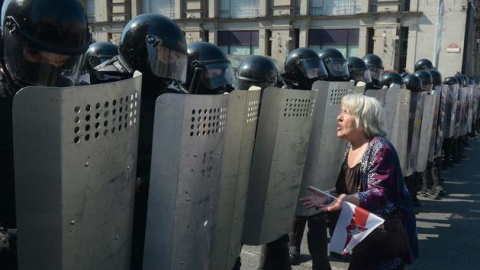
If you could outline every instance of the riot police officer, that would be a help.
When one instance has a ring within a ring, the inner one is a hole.
[[[445,137],[443,145],[444,158],[443,163],[445,167],[454,165],[453,164],[453,160],[454,160],[453,154],[454,138],[453,136],[448,136],[450,137]],[[454,98],[452,93],[447,93],[447,102],[448,106],[447,109],[448,115],[450,115],[455,112],[452,112],[452,103],[455,102],[453,99]],[[446,85],[459,85],[459,81],[453,76],[449,76],[451,77],[446,77],[443,82]],[[454,125],[456,123],[450,122],[450,125]]]
[[[361,58],[353,56],[351,56],[346,59],[347,60],[347,64],[350,77],[350,79],[355,81],[356,86],[359,82],[363,82],[367,84],[372,83],[372,79],[369,71],[367,66],[363,60]]]
[[[81,78],[87,83],[90,84],[96,84],[103,83],[120,79],[120,78],[106,76],[105,74],[99,73],[93,68],[109,60],[118,55],[118,46],[112,43],[108,42],[96,42],[91,44],[85,54],[84,73]]]
[[[384,70],[383,62],[380,57],[374,54],[366,54],[362,59],[365,63],[367,66],[369,70],[371,75],[372,81],[370,84],[367,84],[367,89],[381,89],[380,80]]]
[[[392,84],[403,85],[403,79],[400,74],[399,74],[396,72],[390,71],[392,72],[387,72],[383,74],[380,80],[380,85],[382,86],[391,87]]]
[[[422,177],[422,189],[421,191],[422,195],[431,197],[434,199],[439,199],[439,197],[443,192],[443,188],[440,181],[441,162],[441,158],[440,157],[434,158],[433,162],[429,161],[427,163],[427,168],[425,172]],[[427,71],[430,75],[432,79],[432,83],[433,87],[441,86],[442,82],[442,76],[440,72],[435,69],[429,69],[425,71]],[[442,128],[439,120],[437,123],[437,130],[436,137],[443,136],[440,132]],[[438,112],[438,120],[443,116],[440,110]],[[435,138],[435,144],[439,141]]]
[[[141,116],[139,130],[138,156],[137,167],[137,191],[135,200],[134,225],[132,251],[132,269],[142,269],[146,217],[148,201],[148,193],[151,159],[152,154],[153,128],[155,108],[155,103],[158,96],[165,93],[188,93],[180,86],[186,79],[188,58],[185,37],[180,28],[171,19],[159,14],[150,13],[139,15],[131,19],[123,30],[119,46],[119,55],[95,68],[98,72],[106,75],[127,78],[132,77],[134,70],[142,72],[142,85]]]
[[[283,81],[288,88],[295,89],[311,90],[313,83],[317,80],[325,78],[328,76],[327,72],[323,63],[316,52],[307,48],[296,48],[287,57],[285,64],[285,73],[281,74]]]
[[[278,71],[276,65],[269,57],[257,55],[252,55],[242,61],[237,71],[237,84],[235,88],[237,90],[249,90],[251,86],[259,87],[262,91],[270,86],[274,86],[277,84],[278,76]],[[260,263],[260,269],[271,270],[290,270],[291,268],[289,259],[288,242],[288,235],[286,234],[278,239],[269,243],[262,247]],[[235,265],[232,270],[239,270],[241,265],[240,257],[238,257]]]
[[[405,180],[407,187],[416,207],[420,206],[419,199],[418,201],[417,194],[418,177],[414,171],[411,175],[405,176]],[[423,87],[420,78],[412,74],[404,76],[403,81],[407,89],[414,93],[422,92]],[[410,102],[410,114],[409,118],[408,139],[407,147],[410,149],[412,144],[415,118],[415,113],[417,105],[417,99],[412,98]],[[409,160],[412,154],[410,150],[407,151]]]
[[[191,94],[219,94],[231,92],[235,83],[235,76],[230,62],[223,51],[213,44],[206,42],[194,42],[187,45],[188,59],[187,77],[184,86]]]
[[[16,226],[13,153],[12,104],[15,93],[25,86],[72,86],[76,84],[82,63],[84,54],[88,47],[90,40],[86,14],[81,4],[75,0],[65,0],[61,1],[49,0],[6,0],[2,6],[0,53],[1,72],[0,87],[0,124],[2,128],[0,135],[0,237],[3,241],[0,245],[0,269],[16,269],[17,265],[15,254],[15,238]]]
[[[427,71],[423,70],[418,70],[413,73],[413,75],[417,76],[421,81],[422,83],[422,91],[427,91],[425,92],[431,91],[433,86],[432,83],[432,76]]]
[[[324,64],[327,71],[328,75],[324,80],[329,81],[349,81],[349,74],[348,69],[347,62],[343,54],[338,50],[334,48],[324,48],[318,52],[318,55]]]
[[[315,51],[307,48],[299,48],[292,51],[288,56],[285,63],[285,72],[282,76],[287,86],[292,89],[298,89],[311,90],[313,84],[316,80],[328,78],[328,74],[324,66],[323,62]],[[298,265],[300,262],[300,248],[307,220],[309,225],[308,241],[309,249],[315,264],[319,265],[321,260],[323,265],[329,265],[328,261],[327,250],[322,248],[326,242],[322,241],[317,235],[325,235],[325,229],[320,228],[320,233],[316,229],[320,226],[317,226],[318,219],[322,225],[326,214],[322,213],[311,217],[303,216],[296,216],[290,236],[289,248],[290,252],[290,260],[292,265]]]

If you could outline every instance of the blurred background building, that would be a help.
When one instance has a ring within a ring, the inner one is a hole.
[[[131,18],[142,13],[160,13],[174,20],[184,30],[187,43],[198,41],[208,41],[222,48],[227,54],[235,67],[247,56],[255,54],[271,56],[276,62],[279,69],[283,69],[284,60],[292,49],[300,47],[309,47],[316,50],[326,47],[334,47],[343,52],[346,57],[355,56],[362,57],[366,54],[373,53],[382,57],[386,70],[413,71],[414,63],[421,58],[429,58],[444,75],[452,75],[459,71],[471,77],[480,77],[480,66],[478,54],[480,49],[480,9],[480,0],[279,0],[81,0],[86,8],[95,41],[108,41],[119,44],[122,29]]]

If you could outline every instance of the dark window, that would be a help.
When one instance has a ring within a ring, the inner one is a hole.
[[[377,2],[379,1],[375,0],[370,0],[370,4],[369,9],[370,12],[377,12]]]
[[[320,50],[325,47],[335,48],[342,52],[345,57],[354,56],[358,56],[359,33],[359,29],[313,29],[308,32],[309,38],[308,37],[309,43],[308,47],[314,50]]]
[[[374,44],[374,39],[373,41],[374,33],[374,29],[372,28],[367,28],[367,54],[373,54]]]
[[[259,46],[259,31],[218,31],[218,47],[222,49],[226,54],[231,55],[249,55],[258,54]]]
[[[410,0],[404,0],[403,5],[403,11],[407,11],[407,13],[410,9]]]
[[[400,48],[399,67],[399,71],[400,73],[405,71],[407,59],[408,41],[408,31],[409,31],[408,27],[401,27],[400,40]]]

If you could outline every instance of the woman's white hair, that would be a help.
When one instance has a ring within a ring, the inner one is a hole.
[[[385,123],[385,115],[384,110],[380,103],[374,98],[358,94],[350,94],[343,97],[341,101],[341,105],[343,109],[347,110],[349,114],[353,115],[356,121],[357,128],[360,127],[364,129],[367,137],[371,138],[375,136],[386,136]]]

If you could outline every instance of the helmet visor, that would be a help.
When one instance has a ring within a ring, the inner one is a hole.
[[[302,61],[300,65],[300,69],[304,75],[306,79],[314,79],[323,77],[327,77],[328,75],[323,64],[321,63],[320,59],[307,59],[303,61]]]
[[[17,46],[7,46],[5,49],[5,62],[8,70],[13,78],[20,81],[25,84],[30,85],[46,86],[65,87],[76,85],[83,61],[84,55],[65,55],[47,51],[32,44],[24,41],[23,44],[19,44],[17,39]]]
[[[158,77],[171,79],[183,82],[187,81],[186,80],[188,57],[187,55],[168,48],[164,47],[159,43],[152,44],[147,41],[147,49],[148,53],[150,70],[154,75]]]
[[[227,85],[231,85],[235,84],[235,75],[233,71],[230,63],[226,62],[213,62],[211,63],[207,63],[203,68],[203,73],[201,78],[203,83],[207,88],[212,89]]]
[[[369,65],[368,68],[370,72],[371,78],[373,80],[381,81],[380,80],[383,74],[384,69]]]
[[[371,83],[372,81],[372,79],[369,70],[354,70],[350,72],[350,77],[356,82],[362,81],[366,83]]]
[[[326,67],[329,71],[331,75],[336,77],[349,76],[347,61],[342,59],[331,59],[331,58],[324,62]]]

